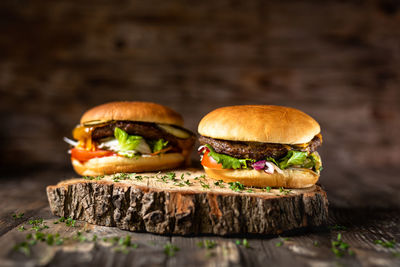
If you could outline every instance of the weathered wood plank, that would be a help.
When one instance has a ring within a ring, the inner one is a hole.
[[[213,236],[193,237],[184,237],[176,236],[172,237],[140,233],[132,233],[115,228],[92,225],[82,222],[77,222],[75,227],[68,227],[64,223],[52,224],[59,219],[51,215],[48,207],[40,210],[32,217],[26,219],[44,218],[46,223],[51,228],[42,230],[46,233],[60,233],[61,236],[71,238],[61,246],[48,246],[43,243],[36,245],[32,250],[32,255],[27,257],[12,250],[13,245],[24,240],[26,233],[33,232],[27,223],[23,224],[27,230],[21,233],[15,228],[0,237],[0,261],[2,266],[14,266],[18,265],[31,266],[41,265],[58,266],[71,266],[77,264],[85,264],[89,266],[129,266],[134,262],[141,266],[151,265],[158,266],[173,266],[190,263],[195,263],[199,266],[240,266],[245,265],[262,266],[267,263],[271,265],[288,266],[292,265],[299,266],[335,266],[339,264],[357,266],[396,265],[400,260],[392,254],[400,251],[400,247],[397,243],[394,249],[384,248],[373,243],[377,239],[389,241],[391,237],[398,238],[398,213],[391,213],[375,211],[375,220],[363,221],[363,216],[367,216],[368,211],[359,212],[339,210],[335,210],[331,213],[330,220],[332,224],[341,224],[347,228],[338,230],[325,228],[318,231],[293,233],[286,237],[270,236],[265,237],[255,236],[217,237]],[[124,237],[130,235],[133,242],[139,244],[139,248],[131,250],[128,254],[115,251],[111,245],[101,241],[103,237]],[[355,255],[336,258],[331,249],[331,240],[335,240],[338,233],[342,234],[343,240],[349,244]],[[164,245],[170,242],[181,249],[172,257],[167,257],[164,253]],[[212,240],[217,242],[216,248],[211,250],[202,249],[197,247],[197,241]],[[73,238],[79,230],[90,240],[94,234],[98,236],[97,242],[87,242],[81,243]],[[247,238],[250,248],[236,245],[235,241]],[[318,241],[318,245],[314,246],[314,241]],[[276,246],[281,241],[282,245]]]

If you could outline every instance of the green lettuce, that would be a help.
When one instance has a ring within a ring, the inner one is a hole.
[[[322,165],[321,160],[319,156],[316,152],[309,154],[306,152],[300,151],[290,150],[286,156],[278,160],[273,159],[275,158],[268,157],[266,160],[273,162],[276,165],[281,169],[286,169],[292,166],[298,166],[302,168],[310,168],[314,170],[319,172],[322,168]]]
[[[167,147],[168,143],[168,141],[166,141],[163,139],[157,139],[159,140],[149,141],[149,145],[151,146],[152,150],[153,153],[157,152]]]
[[[298,151],[292,150],[290,150],[287,155],[279,160],[279,166],[281,169],[285,169],[291,166],[296,165],[302,165],[306,159],[307,157],[307,152]]]
[[[224,154],[220,154],[214,151],[214,149],[209,145],[207,144],[205,145],[209,150],[208,156],[211,156],[216,162],[222,164],[223,169],[234,169],[247,168],[247,161],[255,162],[255,160],[247,159],[238,159]]]
[[[121,151],[127,151],[136,149],[140,144],[143,139],[143,137],[134,135],[128,135],[128,133],[119,128],[116,127],[114,131],[114,135],[115,137],[118,141]]]

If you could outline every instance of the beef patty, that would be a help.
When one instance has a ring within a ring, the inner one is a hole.
[[[180,150],[184,150],[190,147],[194,144],[195,138],[194,134],[186,130],[186,132],[190,133],[190,137],[185,139],[179,138],[171,134],[160,128],[154,123],[145,122],[127,121],[115,121],[103,126],[98,127],[93,130],[92,135],[92,139],[96,141],[105,138],[114,136],[114,131],[117,126],[119,128],[131,135],[138,135],[148,140],[154,140],[163,139],[169,142],[169,144],[175,149],[172,151]]]
[[[289,150],[295,150],[313,152],[315,151],[317,147],[321,145],[322,141],[322,137],[318,134],[309,142],[307,146],[302,146],[279,144],[270,143],[252,142],[231,141],[211,138],[211,137],[200,136],[199,140],[202,145],[207,144],[213,147],[217,153],[226,154],[233,157],[238,158],[247,158],[259,160],[264,159],[267,157],[271,157],[275,159],[278,159],[283,157],[287,154]]]

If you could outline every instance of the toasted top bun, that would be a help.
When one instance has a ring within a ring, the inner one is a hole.
[[[159,104],[148,102],[110,102],[95,107],[85,112],[80,121],[82,124],[95,121],[125,120],[135,121],[150,122],[183,126],[183,120],[182,116],[173,110],[165,106]]]
[[[300,144],[310,142],[316,134],[320,133],[320,126],[313,118],[301,111],[293,108],[269,105],[243,105],[239,106],[232,106],[219,108],[207,114],[200,122],[198,127],[198,131],[201,135],[217,139],[237,141],[249,141],[269,143],[292,144]]]

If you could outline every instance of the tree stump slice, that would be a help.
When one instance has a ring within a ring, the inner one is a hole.
[[[265,190],[256,188],[246,188],[238,192],[233,191],[227,183],[215,185],[216,181],[208,178],[204,171],[195,169],[187,169],[169,172],[130,174],[118,174],[95,178],[91,180],[82,178],[63,181],[56,185],[47,187],[47,194],[51,210],[54,215],[73,218],[97,225],[117,227],[124,230],[162,234],[194,235],[199,234],[229,235],[236,234],[279,234],[283,232],[306,227],[316,227],[326,224],[328,217],[328,202],[326,194],[318,185],[304,189],[293,189],[289,192],[278,189]]]

